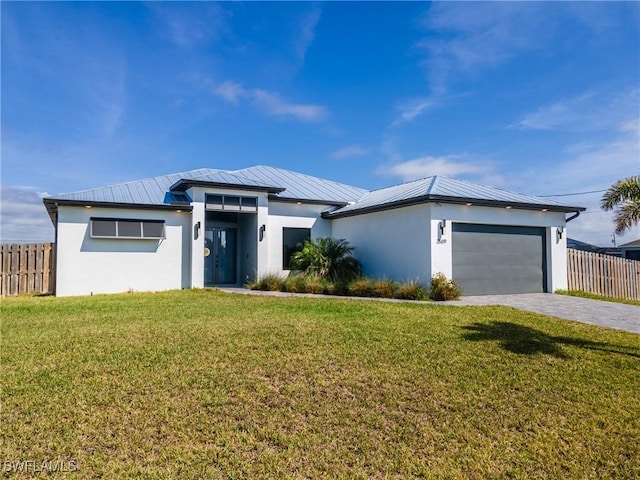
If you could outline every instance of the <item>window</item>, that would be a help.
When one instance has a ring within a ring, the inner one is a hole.
[[[256,197],[245,197],[228,195],[206,194],[206,209],[209,210],[228,211],[253,212],[257,212],[257,206],[258,202]]]
[[[125,219],[103,218],[90,218],[90,236],[93,238],[118,238],[141,239],[165,239],[165,222],[162,220],[143,220]]]
[[[311,229],[307,228],[285,228],[283,230],[283,269],[289,271],[290,267],[291,256],[296,252],[302,250],[305,240],[310,240],[311,236]]]

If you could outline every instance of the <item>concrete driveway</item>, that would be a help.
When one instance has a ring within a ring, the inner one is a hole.
[[[640,306],[629,305],[611,302],[562,295],[539,293],[531,294],[473,296],[463,297],[458,301],[440,302],[445,305],[470,306],[504,305],[528,311],[610,328],[618,329],[640,334]]]

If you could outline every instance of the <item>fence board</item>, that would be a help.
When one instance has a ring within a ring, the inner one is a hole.
[[[40,243],[36,244],[2,244],[0,250],[0,296],[13,296],[31,293],[53,293],[53,289],[55,273],[52,268],[55,264],[53,258],[55,250],[52,243]]]
[[[611,297],[640,300],[640,261],[626,259],[600,254],[572,249],[567,249],[567,269],[568,289],[577,290]]]

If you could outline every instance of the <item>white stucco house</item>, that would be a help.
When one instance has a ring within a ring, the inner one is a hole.
[[[257,166],[230,172],[206,168],[43,198],[56,232],[56,295],[63,296],[134,291],[154,291],[222,285],[242,285],[264,273],[288,273],[290,255],[304,239],[330,236],[350,241],[366,275],[427,283],[438,271],[459,282],[465,294],[548,292],[567,287],[566,258],[566,224],[585,208],[559,204],[549,200],[440,176],[435,176],[372,191],[274,167]]]

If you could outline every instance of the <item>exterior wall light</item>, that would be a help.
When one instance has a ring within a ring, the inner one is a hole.
[[[263,240],[266,235],[266,225],[264,224],[260,226],[259,231],[259,241],[263,241]]]
[[[194,239],[198,239],[199,237],[200,232],[201,228],[201,223],[199,220],[194,226]]]
[[[565,228],[561,226],[557,228],[557,235],[558,239],[562,239],[563,237],[564,229]]]
[[[513,206],[507,206],[504,208],[509,209],[513,208],[511,207]]]

